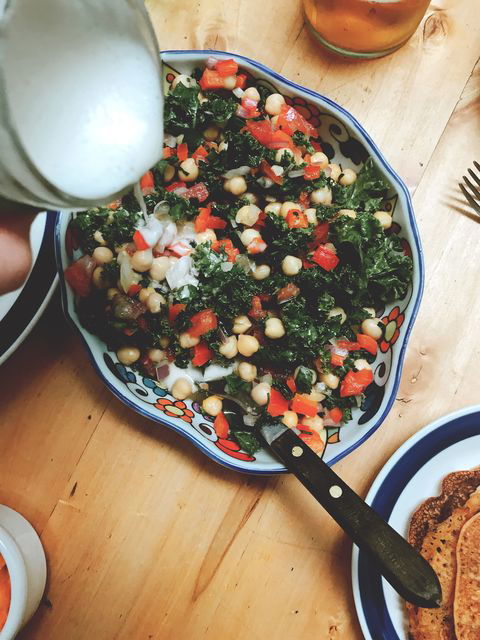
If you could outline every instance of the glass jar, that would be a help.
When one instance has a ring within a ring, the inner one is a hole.
[[[420,22],[429,4],[429,0],[303,0],[305,14],[308,26],[316,39],[327,48],[343,55],[360,58],[374,58],[389,54],[399,48],[412,36]]]

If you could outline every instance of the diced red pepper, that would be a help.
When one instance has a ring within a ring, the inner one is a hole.
[[[300,292],[300,288],[295,285],[291,282],[288,283],[277,292],[277,302],[283,302],[289,300],[297,296]]]
[[[286,381],[286,384],[292,393],[296,393],[297,389],[294,377],[293,376],[289,376]]]
[[[211,350],[206,342],[202,341],[193,347],[194,354],[192,360],[192,364],[195,366],[202,366],[212,359],[213,355],[213,351]]]
[[[64,274],[66,280],[75,293],[76,294],[81,297],[86,297],[89,295],[91,288],[91,278],[96,265],[95,261],[90,256],[86,255],[73,263],[66,268]]]
[[[145,250],[151,248],[145,240],[140,230],[136,230],[133,236],[133,241],[137,250],[140,251]]]
[[[217,70],[211,69],[206,68],[203,73],[199,81],[200,87],[204,90],[216,89],[220,89],[224,88],[224,78]]]
[[[154,189],[155,186],[154,181],[153,173],[151,171],[147,171],[140,179],[140,186],[141,190],[144,195],[151,193]]]
[[[163,150],[162,156],[165,160],[166,159],[174,155],[173,149],[167,146],[168,147],[164,147]]]
[[[280,130],[277,130],[273,132],[269,141],[266,145],[268,148],[277,150],[283,148],[289,148],[293,151],[297,150],[290,135],[285,132]]]
[[[213,329],[216,329],[218,325],[217,315],[210,309],[205,309],[192,316],[191,321],[191,326],[188,330],[188,333],[193,337],[199,337]]]
[[[315,249],[318,245],[323,244],[327,241],[329,232],[329,222],[324,222],[317,225],[313,231],[311,239],[308,245],[310,249]]]
[[[321,144],[313,140],[311,140],[310,143],[313,147],[315,151],[322,151],[322,149]]]
[[[188,158],[188,146],[186,143],[182,143],[178,145],[177,150],[177,156],[179,161],[182,162]]]
[[[209,192],[206,186],[203,182],[199,182],[194,185],[187,190],[183,195],[183,197],[188,198],[195,198],[199,200],[199,202],[203,202],[209,197]]]
[[[373,373],[371,369],[363,369],[359,371],[349,371],[341,383],[340,388],[340,396],[343,397],[353,396],[361,394],[373,380]]]
[[[283,175],[278,175],[274,172],[272,168],[266,160],[262,160],[261,165],[260,163],[260,168],[264,175],[270,179],[277,184],[283,184]]]
[[[166,191],[171,192],[179,188],[183,188],[186,187],[186,183],[182,181],[178,181],[173,183],[172,183],[166,187],[165,186]]]
[[[344,358],[338,354],[332,353],[331,356],[331,365],[335,367],[339,367],[343,366],[344,360]]]
[[[260,211],[259,216],[256,223],[253,226],[254,229],[259,230],[264,227],[265,227],[265,220],[267,216],[267,215],[264,211]]]
[[[340,423],[343,417],[343,412],[340,408],[336,407],[333,407],[333,408],[329,410],[329,415],[330,419],[336,423]]]
[[[236,61],[232,59],[223,59],[225,60],[220,60],[216,63],[215,68],[222,77],[226,77],[234,75],[238,72],[238,65]]]
[[[322,171],[320,166],[319,165],[309,164],[304,169],[304,176],[305,180],[314,180],[320,177],[321,171]]]
[[[305,396],[301,394],[296,393],[294,397],[291,402],[291,409],[296,412],[309,417],[313,417],[317,415],[318,409],[318,403]]]
[[[195,220],[195,231],[199,233],[203,232],[210,228],[211,229],[225,229],[227,225],[226,221],[218,217],[211,215],[211,206],[210,203],[207,207],[203,207],[199,209],[199,214]]]
[[[336,345],[339,349],[345,349],[348,351],[356,351],[360,349],[360,345],[358,342],[354,342],[345,340],[337,340]]]
[[[247,253],[254,255],[266,251],[267,245],[264,240],[260,237],[256,237],[248,244],[247,249]]]
[[[315,251],[312,257],[312,260],[326,271],[330,271],[334,269],[339,263],[339,259],[337,255],[332,251],[324,246],[325,245],[320,245]]]
[[[209,216],[207,223],[207,228],[214,229],[225,229],[227,225],[226,221],[216,216]]]
[[[322,455],[325,448],[325,444],[318,432],[305,426],[305,425],[300,424],[296,427],[300,430],[299,438],[305,442],[309,448],[313,450],[318,456]]]
[[[203,160],[208,156],[209,151],[202,146],[204,145],[200,145],[193,153],[191,157],[196,161]]]
[[[121,199],[117,199],[110,203],[111,204],[106,205],[106,209],[107,208],[111,210],[114,210],[118,209],[121,205]]]
[[[233,246],[232,240],[228,238],[223,238],[225,239],[218,240],[212,243],[212,250],[219,252],[222,247],[223,247],[228,257],[228,262],[235,262],[236,256],[240,253],[238,249]]]
[[[299,203],[301,204],[304,209],[309,207],[309,200],[310,196],[309,195],[306,191],[302,191],[298,199]]]
[[[229,424],[225,414],[222,412],[215,417],[214,424],[215,431],[218,437],[218,438],[225,439],[228,437],[229,431]]]
[[[365,334],[358,333],[356,337],[357,337],[357,341],[360,347],[364,349],[373,355],[376,355],[378,350],[378,345],[375,339]]]
[[[128,289],[127,295],[131,297],[135,296],[142,288],[143,287],[139,284],[132,284]]]
[[[263,318],[267,315],[267,312],[262,308],[262,304],[261,300],[259,296],[252,296],[252,306],[248,314],[251,317],[256,320]]]
[[[271,388],[269,402],[267,407],[267,411],[271,416],[276,417],[284,414],[288,410],[289,404],[288,400],[277,390],[275,388]]]
[[[263,120],[259,121],[248,121],[246,125],[248,132],[260,143],[265,146],[272,140],[273,131],[272,126],[269,120]]]
[[[287,224],[290,228],[307,228],[309,223],[306,216],[303,212],[298,209],[290,209],[285,219]]]
[[[303,258],[302,261],[302,265],[303,269],[308,269],[315,268],[317,265],[306,258]]]
[[[170,306],[168,311],[169,325],[173,325],[177,317],[186,307],[186,305],[181,303],[177,303]]]
[[[297,131],[301,131],[308,137],[317,135],[316,129],[293,107],[287,104],[283,104],[278,119],[278,127],[291,135]]]
[[[236,88],[240,88],[244,89],[246,86],[247,80],[247,76],[244,74],[239,74],[237,75],[236,84]]]

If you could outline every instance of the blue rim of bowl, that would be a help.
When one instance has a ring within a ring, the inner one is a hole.
[[[357,441],[327,463],[332,466],[356,449],[378,429],[387,416],[395,400],[401,377],[407,344],[417,315],[423,294],[425,274],[423,253],[410,195],[406,186],[402,180],[389,164],[371,137],[353,115],[335,102],[319,93],[289,80],[268,67],[245,56],[225,51],[206,49],[204,50],[163,50],[159,54],[175,57],[200,55],[205,56],[214,55],[231,56],[248,64],[296,91],[300,91],[329,106],[333,111],[341,114],[352,128],[362,135],[374,153],[373,158],[380,163],[392,180],[395,188],[403,192],[407,206],[409,223],[418,257],[418,287],[398,357],[397,365],[389,399],[382,413],[373,426]],[[267,470],[250,470],[239,467],[220,458],[185,431],[159,418],[155,418],[133,403],[108,382],[100,370],[91,351],[80,330],[68,311],[68,304],[63,277],[60,278],[62,304],[65,315],[80,335],[86,348],[94,368],[113,393],[126,404],[149,419],[154,420],[174,430],[189,440],[209,457],[218,463],[233,470],[258,475],[267,475],[289,473],[284,466]],[[59,272],[63,274],[60,250],[59,225],[57,220],[56,231],[56,259]]]
[[[36,259],[30,274],[22,290],[12,306],[0,322],[0,364],[6,360],[26,337],[41,315],[52,295],[57,283],[57,266],[55,258],[54,244],[55,228],[58,217],[57,212],[48,212],[46,216],[42,239]]]
[[[423,466],[439,453],[460,441],[480,434],[480,405],[475,405],[454,412],[435,421],[422,429],[404,443],[386,463],[369,490],[366,500],[387,522],[404,488]],[[401,640],[394,628],[388,609],[384,594],[381,576],[373,567],[368,558],[354,547],[352,558],[352,580],[356,610],[365,638],[368,631],[373,640]]]

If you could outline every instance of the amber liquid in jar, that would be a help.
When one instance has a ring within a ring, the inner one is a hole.
[[[391,52],[403,45],[414,32],[421,20],[429,4],[429,0],[303,0],[306,17],[310,27],[316,37],[327,47],[343,54],[359,57],[377,57]]]

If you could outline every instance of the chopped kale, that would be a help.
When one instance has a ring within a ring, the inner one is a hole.
[[[233,434],[238,443],[243,451],[250,455],[254,454],[260,449],[262,445],[257,437],[254,433],[246,431],[242,431],[234,430]]]
[[[373,213],[381,208],[381,204],[385,198],[390,187],[374,164],[372,158],[368,158],[359,173],[355,182],[347,187],[334,182],[333,191],[333,199],[336,204],[342,208],[355,209],[359,209]]]
[[[116,246],[131,241],[134,231],[135,226],[139,219],[141,214],[138,212],[130,212],[123,208],[120,208],[114,211],[104,207],[87,210],[76,214],[70,224],[75,237],[83,252],[91,254],[95,248],[101,244],[95,240],[94,235],[98,230],[107,245]]]

